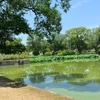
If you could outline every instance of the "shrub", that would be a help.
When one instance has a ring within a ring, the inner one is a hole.
[[[29,58],[34,55],[29,55],[28,53],[24,52],[21,54],[14,54],[2,55],[2,60],[8,60],[21,59]],[[1,58],[0,57],[0,59],[1,59]]]
[[[95,49],[93,49],[88,52],[91,54],[95,54]]]
[[[89,54],[88,50],[84,50],[83,49],[82,54]]]
[[[57,56],[63,56],[63,55],[62,51],[58,51],[57,54]]]
[[[45,54],[43,55],[47,56],[51,56],[52,54],[52,52],[45,52]]]
[[[37,51],[33,51],[33,55],[37,56],[38,54],[39,56],[39,52]]]
[[[76,53],[72,50],[65,50],[61,52],[63,53],[61,54],[66,55],[74,55]]]
[[[58,54],[57,52],[57,56],[63,56],[63,55],[60,51]]]

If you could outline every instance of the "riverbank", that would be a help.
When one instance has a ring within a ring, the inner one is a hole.
[[[9,79],[2,76],[0,76],[0,100],[75,100],[77,99],[61,95],[51,92],[44,90],[34,87],[27,85],[21,84],[12,80]]]
[[[25,59],[19,59],[17,60],[0,60],[0,66],[13,65],[20,65],[29,64],[31,62],[29,60]]]

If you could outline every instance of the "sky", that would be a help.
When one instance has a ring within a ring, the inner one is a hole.
[[[62,28],[61,33],[63,33],[63,34],[68,30],[72,28],[76,28],[82,26],[86,27],[87,28],[91,28],[89,29],[94,28],[100,26],[100,0],[71,0],[70,3],[71,6],[67,13],[62,12],[62,9],[61,12],[62,16],[61,14],[62,19],[61,24],[62,22]],[[32,13],[30,12],[26,15],[25,16],[26,20],[27,19],[30,26],[31,27],[33,27],[33,23],[34,19],[33,17],[34,17]],[[18,36],[16,36],[22,38],[22,43],[25,44],[26,44],[26,42],[28,35],[22,34]]]

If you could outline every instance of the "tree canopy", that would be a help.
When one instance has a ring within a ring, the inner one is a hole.
[[[52,33],[52,40],[48,41],[48,40],[44,38],[40,38],[39,36],[35,36],[33,33],[33,38],[28,37],[27,41],[27,45],[29,49],[29,51],[34,52],[38,52],[38,54],[41,53],[45,54],[47,52],[52,52],[52,54],[61,54],[62,51],[65,56],[67,50],[67,54],[73,54],[73,50],[76,54],[79,53],[77,54],[92,53],[96,53],[100,54],[100,27],[95,28],[91,29],[89,29],[85,27],[78,27],[76,28],[72,28],[68,30],[67,30],[65,34],[62,34]]]
[[[77,49],[80,54],[85,48],[86,50],[87,45],[86,44],[86,37],[89,31],[90,30],[84,27],[79,27],[77,28],[73,28],[66,31],[66,33],[68,40],[70,44],[70,48],[71,50],[73,45],[74,48],[72,49]]]
[[[50,39],[51,37],[52,32],[54,32],[54,31],[58,33],[60,32],[62,27],[61,24],[61,15],[59,11],[57,10],[60,8],[64,10],[64,12],[67,12],[70,7],[69,0],[37,0],[0,0],[0,47],[4,47],[3,46],[7,40],[12,40],[14,37],[14,35],[19,35],[20,33],[27,34],[33,33],[37,33],[38,36],[42,35]],[[24,16],[24,15],[28,13],[30,10],[33,14],[34,13],[33,23],[34,25],[34,29],[30,28],[28,23]]]
[[[31,30],[31,29],[28,24],[26,19],[24,17],[25,13],[26,15],[28,11],[32,11],[35,15],[34,20],[34,27],[33,31],[38,31],[38,33],[42,33],[43,35],[43,32],[46,36],[49,35],[50,35],[51,31],[55,31],[59,32],[61,29],[61,16],[58,10],[56,9],[59,7],[63,9],[65,13],[66,11],[67,13],[67,9],[68,10],[70,6],[69,1],[71,0],[54,0],[56,1],[48,0],[0,0],[0,35],[2,34],[6,34],[11,35],[13,33],[17,35],[21,33],[25,33],[29,34]],[[5,35],[1,36],[2,37]]]

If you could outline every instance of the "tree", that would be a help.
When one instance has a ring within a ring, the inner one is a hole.
[[[50,48],[50,44],[46,39],[42,39],[40,45],[41,43],[41,47],[40,52],[41,53],[45,54],[45,52],[50,52],[51,51]]]
[[[51,33],[55,31],[59,33],[62,27],[61,26],[61,15],[59,11],[57,10],[58,8],[59,7],[63,9],[65,13],[66,12],[67,12],[70,7],[69,0],[54,0],[56,1],[48,0],[0,0],[0,48],[1,46],[3,50],[6,44],[4,43],[8,40],[12,40],[13,39],[13,35],[17,35],[21,33],[25,33],[30,35],[30,34],[32,31],[38,33],[39,37],[42,34],[48,38],[51,39]],[[35,15],[34,20],[34,29],[31,29],[28,24],[26,18],[25,20],[24,15],[28,13],[30,11],[32,11],[34,14]]]
[[[80,54],[84,49],[86,49],[87,48],[86,39],[87,34],[89,30],[90,29],[88,29],[84,27],[79,27],[77,28],[73,28],[69,30],[66,31],[66,35],[68,39],[70,45],[70,49],[77,49]]]
[[[52,42],[51,43],[51,47],[50,47],[54,54],[58,51],[66,49],[66,39],[65,35],[56,33],[54,33],[53,36],[54,36]]]
[[[34,32],[33,34],[30,35],[33,37],[28,36],[27,41],[27,46],[30,52],[32,51],[34,55],[39,55],[41,48],[41,43],[42,37],[37,36]]]
[[[26,48],[21,42],[23,40],[19,38],[15,38],[14,40],[10,41],[6,41],[6,44],[5,49],[1,50],[2,53],[9,54],[13,54],[25,52]]]
[[[27,42],[27,46],[28,52],[33,52],[34,55],[39,55],[41,53],[45,54],[46,51],[47,53],[49,49],[50,51],[50,43],[45,39],[36,35],[33,33],[32,36],[34,38],[32,38],[29,36],[28,35]]]
[[[26,33],[28,34],[30,30],[30,29],[26,21],[23,16],[24,16],[25,9],[23,12],[24,3],[25,2],[23,2],[19,0],[0,0],[0,46],[2,50],[5,49],[6,45],[6,41],[12,41],[14,38],[15,33],[17,35],[21,33]]]
[[[11,38],[9,37],[13,35],[11,34],[15,34],[17,35],[21,33],[25,33],[29,34],[31,30],[32,31],[39,31],[36,33],[40,33],[40,32],[46,36],[47,36],[48,38],[51,33],[51,31],[55,31],[59,32],[61,29],[61,22],[60,24],[61,19],[61,15],[57,9],[59,7],[61,7],[66,13],[70,6],[69,1],[71,0],[57,0],[53,1],[49,0],[0,0],[0,37],[2,37],[2,39],[0,38],[1,41],[6,38],[6,39]],[[25,18],[24,17],[25,14],[30,11],[32,11],[34,14],[35,15],[34,20],[34,29],[31,29],[28,24]]]
[[[92,35],[90,39],[90,43],[93,49],[94,48],[97,54],[98,52],[99,54],[100,46],[100,27],[95,28],[91,29],[91,35]]]

